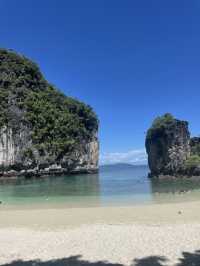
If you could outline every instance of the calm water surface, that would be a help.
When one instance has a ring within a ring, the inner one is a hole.
[[[145,204],[196,200],[200,199],[200,181],[187,179],[181,180],[152,180],[147,177],[148,171],[147,167],[113,166],[111,167],[105,167],[101,168],[100,173],[93,175],[77,175],[58,177],[53,177],[30,180],[22,180],[5,182],[0,184],[0,200],[3,204],[0,206],[27,206],[27,207],[36,205],[45,206],[75,207],[88,206],[99,206],[120,205]]]

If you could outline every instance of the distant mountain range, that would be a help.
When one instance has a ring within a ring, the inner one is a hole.
[[[120,169],[118,170],[127,169],[138,169],[139,167],[139,169],[143,168],[141,169],[145,168],[144,169],[148,168],[148,165],[137,165],[122,163],[115,163],[117,164],[112,164],[100,165],[100,170],[115,169]]]

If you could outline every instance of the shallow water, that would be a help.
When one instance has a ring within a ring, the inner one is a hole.
[[[169,180],[155,180],[147,178],[148,168],[143,166],[139,167],[121,166],[114,166],[110,167],[101,167],[99,174],[91,175],[76,175],[25,180],[9,181],[0,184],[0,201],[2,201],[2,206],[32,206],[37,205],[48,207],[58,206],[71,207],[94,206],[104,206],[115,205],[119,206],[137,204],[144,204],[172,202],[199,200],[200,198],[200,180],[183,179]]]

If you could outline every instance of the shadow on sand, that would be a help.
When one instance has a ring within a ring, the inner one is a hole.
[[[149,256],[151,257],[146,257],[141,259],[137,259],[133,262],[132,266],[166,266],[169,264],[166,262],[170,261],[165,257],[157,256]],[[197,251],[193,253],[185,252],[182,253],[182,257],[178,259],[178,262],[172,266],[200,266],[200,250]]]
[[[80,255],[76,255],[78,256],[72,256],[67,258],[51,260],[47,261],[34,260],[30,261],[21,261],[23,260],[16,261],[6,264],[1,264],[0,266],[126,266],[118,263],[115,264],[104,261],[91,262],[84,260],[82,260]],[[166,257],[158,256],[151,256],[140,259],[135,259],[131,265],[129,266],[167,266],[168,259]],[[197,251],[193,253],[185,252],[182,253],[182,257],[178,259],[178,262],[172,266],[200,266],[200,250]]]
[[[18,260],[20,261],[14,261],[10,263],[1,265],[2,266],[125,266],[121,264],[115,264],[107,262],[101,261],[94,262],[90,262],[85,260],[82,260],[80,255],[76,255],[78,256],[72,256],[67,258],[51,260],[49,261],[42,261],[36,260],[28,261],[24,261]]]

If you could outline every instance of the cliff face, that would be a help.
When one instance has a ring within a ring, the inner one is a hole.
[[[12,133],[12,129],[8,129],[8,131],[6,128],[2,128],[0,131],[0,165],[10,165],[14,163],[15,161],[15,146],[13,140]]]
[[[32,145],[32,141],[30,138],[26,143],[26,138],[23,138],[24,132],[19,130],[19,135],[14,135],[11,128],[5,128],[1,130],[0,137],[0,155],[1,175],[17,174],[28,175],[52,174],[73,173],[94,173],[98,171],[99,149],[99,143],[95,132],[92,140],[87,141],[83,140],[76,149],[69,153],[64,154],[62,158],[58,161],[55,155],[50,154],[46,151],[44,155],[40,155],[37,149]],[[27,149],[32,151],[31,159],[29,155],[24,155],[24,153]]]
[[[64,95],[47,82],[36,65],[28,59],[13,52],[1,49],[0,52],[0,161],[1,175],[18,174],[38,175],[43,174],[82,172],[90,173],[98,170],[99,145],[97,136],[98,130],[98,120],[95,114],[91,108],[85,104]]]
[[[191,154],[196,155],[200,155],[200,137],[194,137],[190,139]]]
[[[146,149],[148,156],[148,161],[151,172],[151,175],[174,175],[185,172],[185,164],[187,160],[190,156],[191,151],[190,142],[190,134],[188,128],[188,123],[185,121],[181,121],[174,118],[168,114],[167,114],[162,117],[155,120],[152,126],[148,131],[146,139]]]

